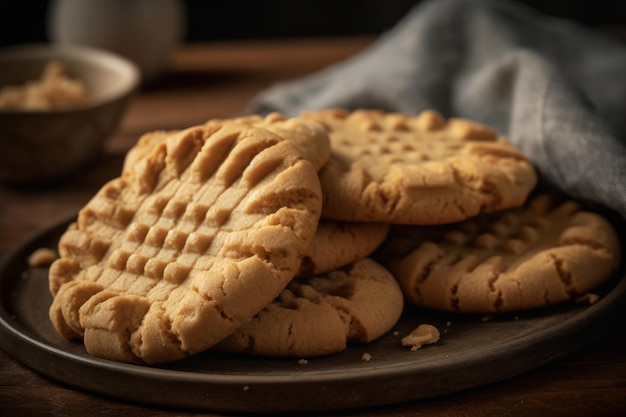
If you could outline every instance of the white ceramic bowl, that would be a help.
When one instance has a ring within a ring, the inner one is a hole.
[[[93,159],[102,151],[104,143],[117,127],[130,99],[140,84],[140,74],[137,66],[126,58],[100,49],[64,44],[29,44],[0,48],[0,88],[6,85],[24,85],[28,82],[38,80],[47,64],[52,61],[59,61],[69,73],[83,82],[90,98],[84,105],[50,110],[22,110],[0,109],[0,181],[19,183],[39,183],[53,180],[70,175]]]

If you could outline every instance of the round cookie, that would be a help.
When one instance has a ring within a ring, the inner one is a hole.
[[[576,298],[594,289],[612,276],[620,265],[620,244],[612,225],[600,215],[584,210],[574,201],[562,200],[553,194],[537,194],[522,207],[480,216],[460,223],[443,226],[394,226],[376,256],[397,278],[408,301],[423,308],[470,313],[489,313],[519,311],[546,306]]]
[[[342,222],[327,220],[320,220],[317,230],[310,248],[304,257],[299,272],[299,276],[311,276],[326,273],[347,265],[370,255],[384,240],[387,235],[390,225],[386,223]]]
[[[49,313],[55,329],[65,338],[82,338],[87,351],[93,355],[119,361],[155,364],[177,360],[207,349],[226,337],[270,303],[295,275],[315,233],[321,209],[321,189],[315,168],[301,154],[293,144],[266,130],[233,123],[193,127],[174,134],[158,144],[122,176],[104,185],[79,213],[77,221],[68,228],[59,241],[60,258],[51,265],[49,279],[50,289],[54,297]]]
[[[181,130],[160,130],[146,133],[142,135],[134,146],[129,149],[125,156],[123,166],[122,172],[130,171],[134,165],[147,156],[160,144],[165,142],[169,138],[174,135],[181,132]]]
[[[330,154],[330,143],[329,138],[325,130],[315,122],[294,118],[287,119],[281,114],[275,112],[263,117],[256,115],[251,115],[228,119],[211,119],[206,124],[210,126],[214,125],[219,126],[225,123],[234,123],[254,127],[263,128],[292,142],[302,152],[303,156],[313,164],[317,171],[328,161]],[[127,152],[124,163],[123,172],[129,169],[143,157],[148,154],[155,146],[164,141],[177,131],[154,131],[142,135],[136,144]]]
[[[347,221],[364,221],[427,225],[447,223],[465,220],[482,212],[489,212],[521,205],[536,183],[536,174],[532,165],[524,155],[490,129],[477,123],[462,119],[450,119],[446,121],[434,111],[425,111],[416,117],[373,110],[356,110],[352,112],[338,109],[305,112],[299,117],[315,121],[327,129],[331,142],[331,158],[319,173],[324,197],[322,218]]]
[[[277,112],[272,112],[263,117],[259,115],[248,115],[226,120],[231,120],[235,122],[257,127],[262,127],[294,143],[303,154],[305,158],[311,162],[317,170],[321,169],[326,163],[330,157],[330,140],[327,133],[323,127],[316,123],[310,120],[304,120],[300,118],[287,118],[283,115]],[[218,119],[208,121],[207,123],[220,123],[225,121]]]
[[[394,277],[382,266],[369,258],[364,258],[343,269],[314,277],[293,280],[278,298],[235,332],[212,349],[223,352],[278,357],[309,357],[325,355],[343,351],[349,343],[368,343],[382,336],[396,324],[403,310],[403,295]]]

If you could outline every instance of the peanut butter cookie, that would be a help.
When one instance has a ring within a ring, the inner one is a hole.
[[[273,301],[295,275],[315,233],[321,209],[321,190],[316,171],[292,143],[266,130],[235,123],[214,123],[190,128],[167,136],[117,178],[104,185],[79,213],[77,221],[70,226],[59,242],[60,258],[51,265],[49,280],[54,299],[50,309],[50,317],[56,330],[66,338],[82,338],[87,351],[93,355],[124,362],[159,363],[181,359],[217,344]]]
[[[303,112],[302,118],[315,121],[327,129],[331,142],[331,158],[319,173],[324,196],[322,218],[346,221],[364,221],[427,225],[447,223],[464,220],[483,212],[490,212],[521,205],[536,183],[536,174],[532,165],[523,154],[487,127],[468,120],[452,118],[446,121],[437,112],[425,111],[416,117],[373,110],[356,110],[352,112],[338,109]]]
[[[357,344],[370,342],[380,337],[392,328],[400,317],[403,307],[402,293],[394,277],[384,268],[370,258],[364,258],[344,268],[323,275],[293,280],[277,299],[226,339],[218,344],[214,349],[224,352],[280,357],[308,357],[325,355],[342,351],[350,344]]]
[[[488,313],[518,311],[541,307],[575,299],[602,284],[616,272],[620,262],[620,244],[613,226],[600,215],[583,209],[579,203],[545,193],[534,196],[522,207],[476,217],[460,223],[443,226],[394,226],[376,256],[397,278],[408,301],[420,307],[470,313]]]

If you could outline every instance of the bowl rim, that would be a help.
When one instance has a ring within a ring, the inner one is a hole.
[[[65,57],[82,61],[89,61],[101,67],[107,68],[125,77],[121,87],[111,94],[107,94],[83,104],[68,107],[48,109],[0,109],[0,114],[9,115],[32,114],[54,114],[73,113],[90,110],[118,100],[135,92],[141,84],[141,74],[138,66],[129,59],[119,54],[106,50],[89,46],[70,43],[52,42],[48,43],[27,43],[0,47],[0,64],[15,59],[52,59]]]

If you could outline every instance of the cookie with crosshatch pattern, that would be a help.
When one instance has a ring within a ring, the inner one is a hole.
[[[124,362],[161,363],[180,359],[204,350],[219,342],[260,311],[280,293],[296,273],[315,233],[321,209],[321,189],[315,168],[292,143],[266,130],[241,124],[224,122],[193,127],[172,134],[144,155],[121,176],[105,184],[80,212],[77,219],[62,236],[59,243],[60,258],[51,265],[49,279],[50,289],[54,297],[49,313],[55,329],[65,338],[82,338],[87,351],[93,355]]]
[[[469,120],[454,118],[444,120],[438,113],[428,110],[414,117],[403,114],[364,109],[351,111],[339,109],[306,111],[298,117],[316,122],[327,128],[331,143],[331,158],[319,173],[324,197],[322,218],[347,221],[365,221],[410,224],[438,224],[460,221],[483,212],[490,212],[521,205],[536,183],[536,173],[531,163],[523,154],[487,127]]]
[[[436,226],[393,226],[376,256],[397,278],[408,301],[420,307],[467,313],[491,313],[527,310],[575,299],[591,291],[609,279],[618,269],[620,262],[620,244],[613,226],[601,215],[584,209],[578,202],[549,193],[538,193],[531,197],[523,207],[478,216],[459,223]]]
[[[264,116],[254,114],[237,117],[228,120],[235,122],[257,127],[262,127],[294,143],[298,149],[302,152],[303,156],[311,162],[317,170],[321,169],[329,159],[330,155],[330,140],[326,131],[318,124],[310,120],[305,120],[297,117],[289,118],[278,112],[272,112]],[[206,122],[209,124],[222,122],[226,119],[213,119]]]
[[[287,118],[276,111],[263,117],[259,115],[249,115],[226,119],[210,119],[207,124],[237,123],[253,127],[264,128],[292,142],[313,165],[318,170],[327,162],[330,155],[330,142],[326,131],[319,125],[311,121],[307,121],[297,118]],[[127,170],[149,153],[155,147],[177,131],[153,131],[143,134],[134,146],[127,152],[124,163],[123,171]]]
[[[312,277],[294,279],[280,296],[230,336],[215,346],[214,351],[276,357],[309,357],[327,355],[345,350],[348,344],[361,344],[370,342],[382,336],[396,324],[401,315],[404,306],[403,295],[398,284],[389,271],[370,258],[366,257],[342,268]]]

